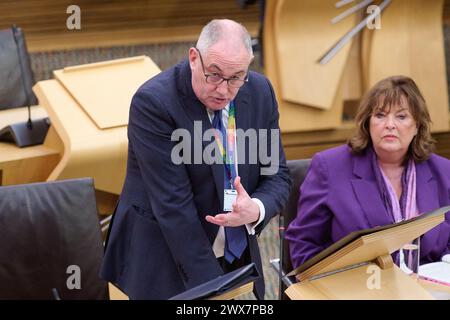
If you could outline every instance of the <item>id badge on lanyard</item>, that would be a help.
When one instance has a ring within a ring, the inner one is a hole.
[[[224,191],[224,199],[223,212],[229,212],[233,210],[232,206],[235,201],[237,196],[237,192],[234,188],[234,179],[237,175],[235,164],[235,147],[236,143],[235,138],[235,108],[233,100],[230,104],[228,120],[228,126],[226,138],[225,140],[227,144],[224,158],[225,174],[225,180],[229,183],[229,187],[227,189],[227,183],[224,183],[225,186]]]
[[[237,195],[237,191],[234,189],[224,189],[224,204],[223,211],[225,212],[229,212],[233,210],[232,205],[236,200]]]
[[[234,163],[233,159],[229,159],[229,163],[224,163],[226,175],[225,179],[229,182],[229,184],[230,188],[225,188],[224,191],[224,206],[223,210],[224,212],[228,212],[232,211],[232,205],[236,200],[237,194],[237,190],[234,189],[234,183],[232,171],[235,171],[234,167]],[[231,153],[231,154],[227,152],[227,156],[233,157],[235,153]],[[233,138],[234,140],[234,135]]]

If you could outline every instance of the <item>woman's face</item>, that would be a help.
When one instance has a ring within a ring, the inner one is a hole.
[[[388,106],[383,110],[379,108],[375,108],[370,118],[370,135],[376,153],[380,160],[389,162],[394,161],[403,161],[411,142],[418,131],[417,125],[415,120],[410,112],[410,108],[405,97],[402,96],[399,104],[395,104]]]

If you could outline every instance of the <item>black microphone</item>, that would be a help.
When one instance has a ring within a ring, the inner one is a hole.
[[[23,63],[21,57],[20,46],[18,38],[20,34],[20,31],[14,23],[12,26],[13,39],[15,41],[17,53],[20,71],[21,76],[20,76],[22,84],[22,88],[25,95],[27,107],[28,109],[28,117],[27,126],[31,131],[32,129],[31,112],[31,108],[30,97],[27,91],[26,86],[24,75],[24,70]]]
[[[12,29],[12,34],[16,47],[20,72],[20,76],[22,84],[22,89],[25,95],[26,103],[28,110],[28,121],[9,125],[0,130],[0,141],[14,142],[19,147],[24,147],[34,145],[43,144],[50,125],[49,117],[38,119],[33,123],[31,116],[31,98],[27,88],[27,84],[25,78],[24,61],[22,60],[21,47],[23,47],[26,52],[26,46],[24,41],[18,41],[21,34],[21,30],[13,24]]]

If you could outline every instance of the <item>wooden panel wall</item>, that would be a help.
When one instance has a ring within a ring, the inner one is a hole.
[[[444,5],[444,10],[443,17],[444,23],[449,24],[450,26],[450,0],[445,0]]]
[[[0,0],[0,29],[6,28],[14,23],[24,29],[30,51],[35,51],[55,49],[63,49],[156,42],[185,41],[195,40],[203,25],[213,18],[221,18],[225,17],[236,20],[244,24],[252,34],[257,34],[259,8],[258,4],[249,5],[246,9],[241,9],[235,0],[98,0],[94,1],[84,0],[73,1],[69,0]],[[68,6],[75,3],[81,8],[81,30],[67,30],[66,21],[69,16],[66,12]]]
[[[282,141],[287,160],[310,158],[316,153],[340,145],[345,144],[347,140],[352,134],[354,130],[354,126],[353,122],[345,122],[341,128],[337,130],[331,130],[307,132],[287,133],[282,134]],[[436,140],[435,151],[437,154],[450,159],[450,132],[441,132],[432,134],[433,138]]]

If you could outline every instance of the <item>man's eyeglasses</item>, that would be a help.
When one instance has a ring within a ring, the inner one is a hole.
[[[248,74],[249,74],[247,69],[247,71],[245,79],[240,78],[235,76],[236,77],[227,78],[223,77],[218,74],[214,73],[206,73],[201,53],[200,52],[197,48],[195,48],[199,54],[200,59],[202,67],[203,73],[205,77],[206,82],[212,84],[216,85],[220,85],[223,81],[226,81],[229,87],[239,88],[243,86],[249,79]]]

